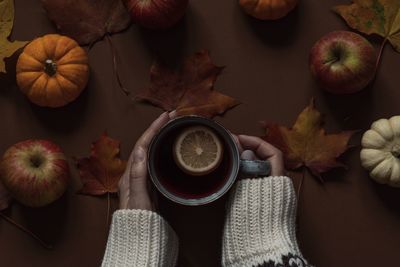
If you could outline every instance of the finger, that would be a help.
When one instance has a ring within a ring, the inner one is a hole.
[[[259,159],[254,153],[252,150],[244,150],[241,154],[241,159],[248,160],[259,160]]]
[[[152,139],[157,133],[160,129],[163,126],[168,122],[170,118],[168,114],[168,112],[164,112],[156,119],[142,135],[137,142],[135,146],[136,147],[141,147],[145,149],[147,149]]]
[[[145,139],[143,142],[143,136],[147,134],[146,132],[150,129],[151,125],[142,135],[136,143],[134,148],[131,152],[131,153],[127,162],[127,165],[124,174],[124,176],[127,175],[129,181],[129,177],[131,172],[132,165],[135,159],[138,154],[139,146],[141,150],[142,149],[144,148],[142,144],[146,144],[147,141]],[[164,113],[160,115],[160,117],[155,121],[154,121],[152,125],[158,120],[166,114],[167,113]],[[150,140],[151,142],[151,139]],[[137,159],[136,160],[137,162]]]
[[[271,166],[271,176],[284,176],[285,174],[283,160],[281,155],[275,155],[271,157],[267,160],[270,162]]]
[[[284,167],[282,154],[280,150],[270,144],[266,142],[260,138],[251,136],[239,135],[239,139],[244,149],[253,150],[260,159],[268,160],[271,164],[271,176],[279,176],[284,175]]]
[[[120,209],[126,209],[128,204],[129,196],[129,177],[128,173],[124,173],[119,182],[119,189],[118,193],[119,197],[119,204]]]
[[[237,146],[239,150],[239,154],[243,154],[242,153],[244,150],[241,144],[237,135],[233,134],[232,135],[234,140],[237,145]]]
[[[168,113],[170,114],[168,114],[170,119],[173,119],[177,117],[177,111],[175,110],[172,111]]]
[[[238,136],[243,149],[246,149],[254,151],[259,158],[263,159],[267,159],[273,156],[281,153],[279,150],[270,144],[266,142],[260,138],[252,136],[240,135]]]
[[[147,164],[147,151],[145,150],[141,147],[136,147],[133,152],[133,159],[132,163],[130,167],[129,178],[130,189],[133,190],[137,190],[135,189],[142,190],[142,189],[146,190]]]

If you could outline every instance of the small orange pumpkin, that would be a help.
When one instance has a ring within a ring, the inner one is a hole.
[[[17,83],[22,92],[34,103],[40,106],[49,107],[60,107],[65,105],[76,99],[85,87],[87,83],[89,74],[88,59],[86,51],[75,41],[68,37],[55,34],[49,34],[42,37],[36,38],[27,45],[19,57],[16,68],[16,75]]]
[[[274,20],[279,19],[287,15],[290,11],[294,9],[298,2],[298,0],[239,0],[239,3],[246,13],[258,19],[265,20]]]

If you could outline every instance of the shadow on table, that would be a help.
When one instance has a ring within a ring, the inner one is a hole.
[[[162,214],[174,229],[179,237],[180,246],[178,266],[187,267],[198,267],[202,266],[213,267],[221,266],[222,239],[223,227],[225,219],[225,208],[226,196],[208,205],[196,207],[189,207],[175,204],[164,198],[159,195],[160,209]]]
[[[189,5],[188,9],[185,16],[175,25],[171,28],[158,30],[146,29],[142,27],[139,28],[140,35],[142,39],[150,54],[155,57],[155,59],[172,67],[179,67],[185,55],[184,53],[185,49],[184,48],[186,43],[189,20],[193,12],[191,10]]]
[[[31,103],[31,108],[34,114],[38,119],[45,127],[60,133],[65,133],[70,132],[79,127],[83,123],[82,117],[86,109],[87,103],[90,93],[91,89],[87,86],[76,100],[63,107],[57,108],[53,108],[41,107]]]
[[[59,241],[62,240],[63,234],[65,232],[66,224],[65,226],[66,221],[68,205],[68,197],[66,192],[62,197],[53,203],[47,206],[39,208],[33,208],[22,206],[21,208],[22,220],[22,224],[24,225],[31,231],[40,237],[46,244],[56,247]]]
[[[289,45],[295,42],[297,37],[299,25],[299,13],[302,6],[297,6],[294,10],[289,13],[286,17],[276,20],[260,20],[250,16],[243,12],[242,13],[250,27],[254,32],[266,45],[279,47]]]
[[[347,129],[345,126],[350,124],[354,129],[363,129],[368,126],[371,122],[371,117],[373,114],[373,110],[370,108],[373,102],[374,93],[373,90],[374,90],[373,85],[369,85],[363,90],[359,92],[352,94],[340,95],[327,92],[323,91],[323,96],[329,109],[336,118],[339,123],[343,125],[343,129]]]
[[[400,217],[400,190],[399,188],[395,188],[390,186],[376,183],[372,181],[371,182],[375,183],[374,188],[378,196],[388,209],[395,213],[396,213],[396,215]]]
[[[1,83],[0,92],[0,96],[2,96],[6,97],[10,95],[12,95],[17,91],[15,87],[17,87],[16,84],[16,63],[18,59],[20,52],[16,52],[12,56],[8,58],[4,58],[6,73],[1,73],[0,71],[0,85]]]

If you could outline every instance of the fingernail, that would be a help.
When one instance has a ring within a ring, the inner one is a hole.
[[[174,111],[169,112],[169,117],[171,118],[175,118],[177,114],[176,110],[172,110]]]

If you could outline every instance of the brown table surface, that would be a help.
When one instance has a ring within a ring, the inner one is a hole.
[[[318,108],[326,115],[328,131],[334,132],[344,129],[367,129],[373,120],[399,114],[400,57],[389,45],[385,50],[382,64],[374,85],[360,93],[348,96],[335,96],[322,92],[314,83],[308,69],[308,53],[314,42],[326,33],[338,29],[346,29],[344,22],[329,10],[333,5],[348,1],[332,0],[301,0],[297,9],[286,18],[275,22],[259,22],[243,14],[236,0],[205,0],[191,2],[185,18],[178,26],[170,30],[157,32],[143,30],[134,24],[124,32],[111,37],[119,53],[119,66],[124,84],[133,92],[137,92],[148,84],[150,66],[157,55],[171,64],[179,63],[183,57],[204,48],[209,49],[215,63],[228,66],[216,83],[216,88],[242,101],[242,105],[229,112],[219,121],[234,132],[256,135],[262,135],[258,120],[274,121],[290,126],[298,114],[309,102],[311,97],[316,98]],[[108,231],[106,224],[106,199],[77,195],[80,183],[72,158],[88,155],[90,144],[105,130],[122,143],[122,156],[126,159],[139,135],[159,113],[159,109],[133,102],[121,93],[112,70],[110,48],[104,40],[95,44],[90,52],[91,76],[87,90],[72,104],[62,109],[43,109],[30,104],[15,85],[15,56],[8,63],[9,76],[0,75],[1,152],[14,143],[29,138],[49,139],[59,144],[71,159],[72,181],[66,195],[54,204],[40,209],[30,209],[15,203],[8,213],[12,218],[31,229],[54,247],[51,251],[45,249],[32,239],[3,220],[0,220],[0,266],[100,266]],[[358,145],[341,158],[349,165],[348,170],[336,170],[324,175],[326,182],[323,186],[308,175],[305,181],[298,210],[298,236],[301,249],[310,262],[318,266],[346,267],[363,266],[398,266],[398,256],[400,245],[400,191],[386,186],[380,186],[370,180],[360,165]],[[161,211],[180,236],[180,266],[219,266],[225,199],[207,206],[194,208],[175,205],[161,198]],[[56,31],[41,6],[40,1],[16,0],[16,18],[12,38],[26,40]],[[352,139],[353,144],[359,145],[361,134]],[[300,177],[297,173],[293,178],[296,184]],[[114,199],[113,204],[115,208],[118,202]]]

